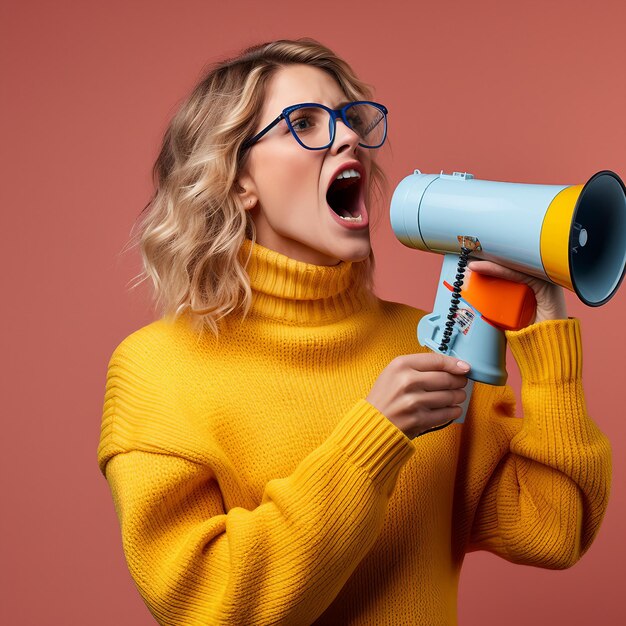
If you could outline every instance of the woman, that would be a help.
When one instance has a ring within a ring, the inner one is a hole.
[[[148,607],[160,624],[456,624],[456,591],[464,553],[485,548],[513,562],[563,569],[576,562],[593,541],[606,507],[610,477],[610,445],[586,413],[581,382],[581,342],[578,322],[566,317],[561,289],[480,261],[475,269],[531,283],[538,299],[537,318],[531,327],[507,335],[522,374],[524,420],[514,419],[514,399],[509,388],[476,385],[466,423],[442,427],[459,416],[469,365],[420,349],[414,331],[423,312],[377,299],[369,289],[372,268],[368,200],[382,177],[372,157],[386,137],[386,108],[375,103],[346,63],[316,41],[300,40],[260,45],[212,69],[173,118],[155,166],[156,191],[142,222],[141,243],[147,276],[152,277],[165,317],[130,335],[114,350],[109,369],[98,461],[113,491],[129,568]]]

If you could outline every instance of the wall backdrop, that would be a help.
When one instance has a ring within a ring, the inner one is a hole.
[[[390,109],[390,143],[380,154],[392,188],[416,167],[425,172],[469,171],[479,178],[529,183],[578,184],[605,167],[626,177],[626,80],[626,4],[619,0],[595,0],[442,2],[367,0],[355,4],[323,1],[223,2],[194,0],[4,1],[0,10],[2,77],[2,240],[3,322],[2,399],[0,623],[15,626],[147,626],[154,623],[135,589],[124,562],[118,526],[108,487],[95,462],[107,362],[114,348],[125,336],[154,319],[146,288],[130,291],[127,286],[140,267],[137,252],[121,253],[132,226],[151,193],[150,171],[167,121],[207,64],[234,54],[251,44],[276,38],[314,37],[343,55]],[[484,553],[468,555],[461,580],[459,611],[460,625],[618,624],[623,613],[623,564],[626,560],[625,410],[626,286],[605,308],[588,309],[568,293],[569,313],[582,319],[585,349],[584,375],[590,413],[613,443],[614,479],[610,506],[597,540],[582,561],[569,570],[555,572],[513,565]],[[382,207],[373,236],[377,259],[376,289],[382,297],[424,308],[431,307],[441,258],[403,248],[390,230],[387,207]]]

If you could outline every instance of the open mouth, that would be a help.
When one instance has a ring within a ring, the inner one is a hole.
[[[360,200],[361,192],[361,176],[359,172],[354,169],[346,169],[339,173],[335,180],[331,184],[326,195],[327,202],[332,211],[336,214],[343,220],[349,222],[361,222],[363,219]]]

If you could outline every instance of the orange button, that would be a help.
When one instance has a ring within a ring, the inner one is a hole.
[[[481,274],[477,272],[473,272],[466,275],[464,287],[461,292],[461,297],[478,310],[486,321],[503,330],[518,330],[530,324],[534,318],[536,309],[536,301],[533,290],[527,285]],[[445,286],[451,290],[451,286],[446,282]]]

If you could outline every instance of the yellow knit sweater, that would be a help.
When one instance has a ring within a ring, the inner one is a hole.
[[[507,336],[523,377],[523,419],[514,418],[514,398],[509,388],[476,385],[467,420],[411,441],[364,399],[378,375],[396,355],[422,351],[414,336],[421,311],[380,300],[353,285],[353,268],[348,262],[332,267],[307,266],[256,245],[249,270],[255,300],[249,318],[227,322],[219,338],[193,333],[184,317],[174,322],[163,319],[134,332],[116,348],[109,365],[98,462],[111,487],[129,569],[149,609],[161,624],[192,626],[219,624],[455,625],[457,584],[465,552],[485,548],[513,562],[552,568],[570,567],[587,550],[598,530],[606,507],[610,483],[610,448],[606,438],[587,415],[581,382],[581,339],[577,320],[545,322]]]

